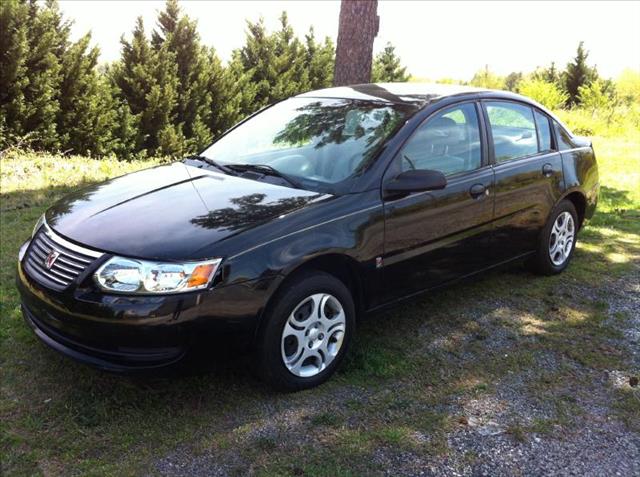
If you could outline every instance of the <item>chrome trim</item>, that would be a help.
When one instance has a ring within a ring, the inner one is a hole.
[[[29,247],[23,259],[25,271],[31,278],[48,287],[58,291],[64,290],[77,280],[85,270],[89,267],[99,258],[105,254],[103,253],[74,244],[55,233],[46,223],[42,223],[31,240]],[[53,253],[57,255],[50,264],[49,260]]]
[[[51,245],[57,244],[68,249],[81,254],[95,258],[101,257],[104,253],[83,247],[77,245],[68,241],[57,234],[50,228],[45,221],[42,226],[44,229],[45,236],[53,242]],[[85,260],[78,257],[78,259],[88,264],[91,263]]]

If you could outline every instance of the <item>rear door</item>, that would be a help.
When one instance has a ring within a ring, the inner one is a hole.
[[[563,178],[561,157],[554,142],[549,119],[543,112],[527,104],[515,101],[493,100],[482,101],[489,138],[490,153],[495,174],[495,206],[492,254],[496,262],[507,260],[527,253],[536,248],[539,235],[545,224],[550,211],[559,197]]]
[[[493,209],[493,171],[488,161],[482,129],[479,106],[474,102],[464,102],[446,108],[433,114],[420,125],[399,152],[385,175],[385,180],[393,179],[398,173],[411,169],[440,170],[447,178],[446,189],[412,194],[405,197],[385,201],[385,253],[382,261],[385,284],[385,299],[392,299],[439,285],[486,267],[490,260],[489,247]]]

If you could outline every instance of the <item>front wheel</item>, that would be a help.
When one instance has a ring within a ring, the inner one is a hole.
[[[538,250],[532,262],[535,271],[542,274],[548,275],[560,273],[567,267],[573,255],[575,248],[577,236],[577,227],[578,221],[575,207],[571,201],[563,200],[556,207],[550,215],[547,223],[540,236]]]
[[[326,273],[317,271],[301,274],[294,280],[289,280],[278,293],[264,317],[264,324],[258,340],[256,363],[262,378],[268,383],[281,390],[292,391],[314,387],[327,380],[335,371],[344,357],[355,330],[355,307],[349,290],[341,281]]]

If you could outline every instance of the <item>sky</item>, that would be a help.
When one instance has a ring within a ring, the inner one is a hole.
[[[400,1],[380,0],[378,6],[380,29],[374,44],[374,53],[383,49],[387,42],[393,43],[403,63],[414,77],[433,80],[446,77],[467,80],[479,69],[487,65],[494,72],[505,75],[513,71],[531,72],[538,66],[546,66],[553,61],[562,68],[574,55],[579,41],[583,40],[589,52],[589,61],[597,66],[601,76],[616,77],[626,68],[640,69],[640,1],[568,1],[509,2],[461,1]],[[312,25],[318,38],[329,36],[337,40],[340,1],[216,1],[181,1],[183,12],[197,20],[202,42],[215,48],[224,61],[229,60],[232,50],[244,44],[246,19],[256,20],[263,15],[268,28],[276,30],[280,13],[285,9],[298,36],[302,38]],[[136,17],[142,16],[148,32],[154,27],[157,12],[163,8],[164,2],[132,0],[128,1],[63,1],[59,3],[67,18],[73,19],[72,38],[77,39],[88,31],[92,32],[93,43],[100,48],[102,62],[117,60],[120,54],[120,35],[130,36]]]

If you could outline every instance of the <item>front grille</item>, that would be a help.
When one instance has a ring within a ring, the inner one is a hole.
[[[93,262],[102,255],[102,253],[82,247],[69,242],[56,234],[45,224],[39,230],[31,242],[24,261],[25,270],[33,279],[46,286],[55,290],[61,291],[65,289]]]

